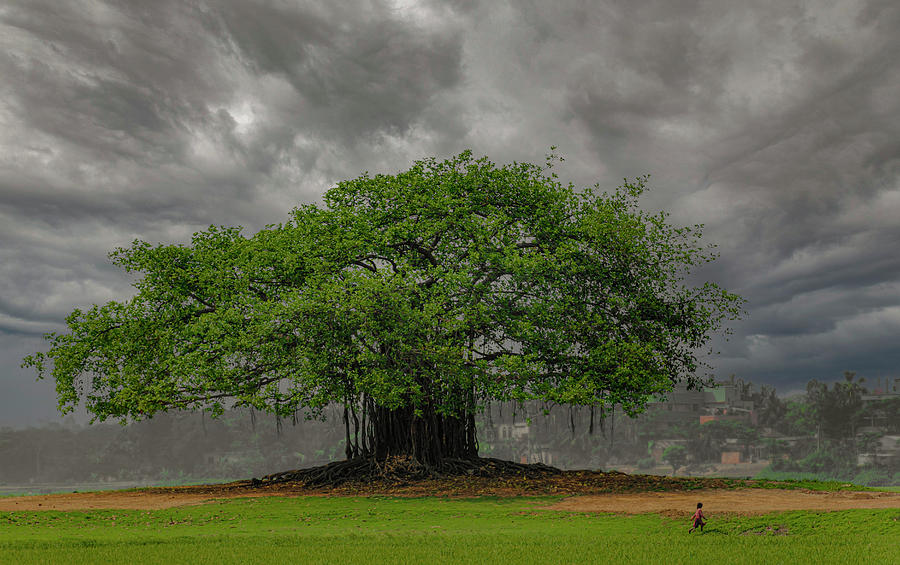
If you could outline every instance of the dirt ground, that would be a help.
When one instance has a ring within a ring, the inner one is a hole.
[[[762,489],[724,489],[669,493],[638,493],[571,496],[547,509],[581,512],[656,513],[673,516],[688,515],[694,512],[697,502],[702,502],[704,513],[709,516],[738,514],[743,515],[762,514],[779,511],[804,510],[830,511],[863,508],[900,508],[900,493],[886,492],[830,492],[798,490]]]
[[[652,513],[677,516],[693,513],[697,502],[703,502],[705,512],[710,516],[729,514],[755,514],[793,510],[840,510],[858,508],[900,508],[900,492],[824,492],[801,489],[741,488],[751,485],[753,481],[730,481],[718,479],[679,478],[582,471],[568,471],[538,479],[522,477],[459,477],[436,480],[351,483],[331,488],[309,488],[297,483],[262,484],[249,481],[218,485],[156,488],[122,491],[106,491],[0,498],[0,511],[20,511],[114,509],[152,510],[205,503],[218,499],[273,496],[364,496],[368,495],[469,497],[486,495],[505,496],[566,495],[566,499],[545,508],[581,512]]]
[[[154,493],[135,491],[96,491],[98,492],[75,493],[0,498],[0,511],[31,511],[52,510],[65,511],[106,509],[155,510],[202,503],[212,498],[208,496],[186,493],[172,494]]]

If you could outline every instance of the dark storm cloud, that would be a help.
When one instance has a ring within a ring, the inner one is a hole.
[[[303,123],[327,124],[330,135],[337,133],[347,141],[370,132],[385,129],[403,132],[424,108],[435,91],[451,87],[459,80],[460,45],[458,37],[450,35],[426,36],[401,21],[390,19],[391,11],[384,6],[370,14],[351,3],[327,3],[325,10],[278,8],[263,10],[256,3],[234,2],[227,5],[218,17],[207,18],[208,28],[217,35],[227,38],[236,51],[236,55],[257,74],[272,74],[287,79],[310,112]],[[344,131],[333,131],[340,125]]]
[[[836,3],[829,12],[817,4],[778,2],[761,9],[704,2],[671,2],[642,11],[623,3],[578,19],[594,36],[579,43],[586,53],[566,81],[568,117],[589,132],[589,141],[598,158],[613,163],[614,170],[633,175],[650,168],[668,194],[650,196],[676,211],[676,218],[707,222],[710,239],[721,244],[722,260],[708,272],[749,298],[749,320],[741,325],[732,351],[745,375],[799,382],[809,377],[830,378],[864,359],[866,367],[897,372],[894,332],[870,334],[865,328],[898,329],[892,309],[900,303],[895,282],[900,280],[900,260],[895,252],[900,236],[897,224],[900,163],[900,86],[900,35],[885,31],[900,24],[900,5]],[[526,17],[544,23],[548,38],[576,26],[558,19],[559,31],[545,22],[556,19],[549,10]]]
[[[251,193],[261,180],[252,174],[272,175],[294,149],[297,135],[327,145],[351,146],[383,130],[404,132],[437,91],[451,87],[459,78],[459,41],[450,34],[430,34],[391,19],[392,12],[377,3],[369,8],[339,2],[343,10],[318,11],[298,3],[284,8],[275,3],[238,2],[189,5],[180,2],[132,3],[44,3],[28,1],[6,9],[2,19],[18,40],[2,59],[2,72],[14,86],[7,92],[19,127],[51,144],[34,143],[36,150],[65,151],[59,160],[71,170],[84,163],[102,164],[108,177],[110,168],[159,167],[160,185],[204,183],[221,160],[238,163],[223,179],[242,171],[243,190]],[[199,167],[204,177],[195,180],[191,174]],[[90,182],[73,171],[76,183]],[[146,192],[140,182],[130,188]],[[119,182],[116,191],[128,190]]]
[[[451,87],[459,78],[459,41],[450,33],[430,33],[397,19],[388,7],[379,3],[318,9],[312,5],[251,2],[196,3],[170,2],[28,2],[13,2],[0,13],[7,38],[0,62],[4,83],[4,144],[13,151],[5,160],[0,185],[0,211],[7,219],[28,218],[15,232],[66,226],[67,237],[86,237],[98,221],[119,226],[126,244],[133,236],[164,237],[167,225],[189,225],[193,230],[224,219],[261,225],[258,211],[247,215],[239,208],[265,197],[265,188],[273,183],[289,189],[286,180],[306,172],[313,176],[320,150],[344,152],[384,131],[403,132],[415,121],[435,92]],[[316,197],[322,186],[298,186],[291,203]],[[69,259],[68,268],[84,260],[83,256]],[[183,239],[192,229],[176,230]]]
[[[396,0],[347,2],[231,1],[16,0],[0,6],[0,321],[3,391],[10,380],[32,378],[15,368],[27,337],[59,329],[72,308],[128,297],[130,279],[109,264],[107,252],[136,238],[179,243],[210,224],[245,225],[248,232],[285,219],[286,209],[316,199],[334,182],[369,171],[397,172],[424,155],[448,156],[468,147],[500,163],[516,160],[540,163],[553,143],[567,159],[557,170],[563,180],[612,189],[624,178],[652,172],[646,208],[671,210],[675,223],[706,223],[706,239],[719,245],[722,258],[699,274],[748,297],[748,315],[712,363],[716,372],[793,387],[810,378],[837,378],[844,369],[895,375],[900,367],[894,338],[900,330],[900,223],[900,4],[890,1],[801,2],[797,1],[517,2]]]

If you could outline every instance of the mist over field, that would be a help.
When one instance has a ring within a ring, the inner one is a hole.
[[[582,407],[574,409],[534,402],[492,404],[477,420],[480,455],[525,463],[542,463],[564,469],[616,470],[643,474],[840,480],[867,486],[900,485],[900,382],[878,383],[892,387],[862,391],[853,375],[832,386],[810,383],[810,393],[782,400],[770,389],[739,381],[724,381],[715,389],[696,390],[678,389],[664,401],[653,402],[639,418]],[[246,409],[230,411],[220,418],[190,413],[160,414],[149,420],[124,426],[112,423],[83,426],[70,419],[63,423],[25,429],[0,428],[0,492],[13,493],[122,488],[133,486],[186,484],[243,479],[343,460],[346,446],[339,406],[325,411],[326,421],[299,418],[286,421]]]

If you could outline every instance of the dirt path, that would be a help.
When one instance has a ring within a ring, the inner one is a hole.
[[[52,510],[65,511],[105,509],[157,510],[181,506],[195,505],[219,498],[254,497],[275,495],[279,493],[261,493],[257,492],[201,494],[197,493],[171,493],[128,491],[98,491],[95,492],[12,497],[0,498],[0,511],[33,511]]]
[[[698,501],[703,501],[706,514],[759,514],[777,511],[798,510],[840,510],[858,508],[900,508],[900,493],[884,492],[824,492],[797,490],[754,489],[714,489],[685,492],[646,492],[642,493],[574,495],[546,509],[585,512],[659,513],[674,516],[692,513]],[[181,506],[201,504],[216,499],[227,498],[273,496],[295,496],[319,494],[299,489],[258,490],[203,488],[187,489],[159,489],[140,491],[111,491],[0,498],[0,511],[32,511],[53,510],[66,511],[100,509],[128,509],[155,510]],[[509,495],[522,494],[510,491]]]
[[[797,490],[760,489],[726,489],[720,490],[702,490],[689,492],[609,494],[574,496],[546,508],[549,509],[582,512],[653,513],[668,515],[689,515],[695,510],[697,502],[702,502],[704,511],[707,515],[736,514],[746,515],[761,514],[778,511],[803,510],[830,511],[863,508],[900,508],[900,493],[886,492],[832,492]]]

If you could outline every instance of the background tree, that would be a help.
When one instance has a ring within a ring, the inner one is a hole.
[[[863,412],[860,417],[861,423],[867,424],[871,427],[883,427],[886,434],[893,435],[900,433],[900,396],[889,397],[873,398],[866,402],[863,407]]]
[[[844,371],[844,382],[836,382],[830,389],[827,383],[821,383],[815,380],[810,381],[807,385],[807,395],[816,419],[817,426],[818,448],[821,448],[821,437],[830,441],[840,441],[855,438],[856,430],[863,418],[863,406],[862,395],[867,391],[862,385],[864,379],[855,380],[856,373],[851,371]]]
[[[683,436],[688,439],[686,447],[693,458],[698,461],[714,461],[718,460],[723,449],[726,445],[728,439],[737,439],[740,443],[744,457],[749,459],[751,452],[751,446],[759,440],[759,434],[757,429],[742,422],[713,420],[702,424],[691,424],[684,431]]]
[[[393,455],[409,456],[432,468],[477,455],[474,416],[488,400],[543,400],[555,404],[619,406],[630,415],[641,411],[650,396],[670,390],[677,381],[701,382],[697,352],[726,319],[737,317],[741,299],[710,282],[693,288],[682,281],[693,268],[714,258],[699,242],[699,227],[670,227],[664,214],[648,215],[637,207],[645,177],[608,194],[561,185],[547,169],[515,163],[498,168],[485,158],[474,160],[468,151],[446,161],[420,160],[407,172],[343,181],[324,195],[325,207],[306,205],[294,210],[288,223],[273,225],[248,238],[237,228],[214,227],[195,234],[189,245],[154,245],[140,241],[111,253],[114,263],[140,275],[133,299],[75,311],[67,318],[70,333],[49,335],[50,351],[26,357],[24,364],[55,378],[61,410],[71,410],[81,399],[96,418],[140,419],[162,410],[200,408],[219,415],[227,405],[249,406],[284,417],[319,417],[330,403],[342,405],[348,459],[382,460]]]
[[[670,437],[684,438],[688,457],[691,459],[693,465],[699,469],[703,463],[718,462],[724,441],[715,433],[710,432],[716,428],[715,421],[700,424],[698,419],[692,419],[677,425],[670,425],[668,433]]]
[[[685,465],[688,453],[686,447],[682,445],[671,445],[666,447],[662,455],[662,459],[672,465],[673,471],[673,476],[676,474],[678,469]]]
[[[774,437],[766,437],[762,438],[762,442],[767,451],[768,457],[771,462],[779,461],[786,448],[786,442],[780,438]]]
[[[775,388],[767,385],[762,385],[759,391],[750,393],[750,398],[753,402],[758,415],[758,425],[769,428],[775,428],[783,419],[787,411],[786,403],[777,396]]]
[[[759,441],[759,432],[755,427],[739,422],[734,422],[734,435],[739,441],[741,445],[743,455],[748,461],[752,461],[752,454],[751,447]]]
[[[799,398],[789,399],[785,401],[785,415],[776,425],[776,430],[790,436],[806,436],[811,437],[816,433],[817,427],[817,419],[812,406],[808,401],[808,398]]]

